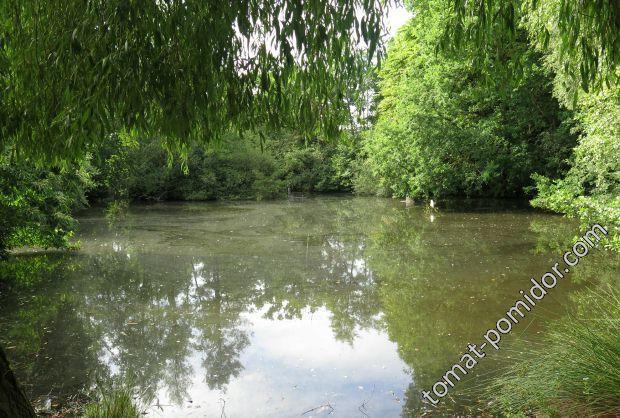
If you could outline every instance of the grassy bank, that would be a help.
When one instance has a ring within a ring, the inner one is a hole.
[[[576,312],[553,324],[547,337],[542,343],[526,350],[524,357],[494,381],[487,391],[497,412],[508,415],[563,416],[618,416],[620,412],[620,293],[610,289],[603,290],[597,289],[578,294]]]

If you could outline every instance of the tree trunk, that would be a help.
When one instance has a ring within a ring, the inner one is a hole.
[[[10,370],[8,359],[0,344],[0,418],[28,418],[37,417],[29,401],[19,386],[12,371]]]

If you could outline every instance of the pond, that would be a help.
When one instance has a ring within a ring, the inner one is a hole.
[[[245,417],[337,416],[342,417],[418,416],[424,409],[419,397],[458,360],[468,344],[481,342],[483,333],[511,306],[529,280],[549,270],[579,233],[579,226],[558,216],[532,211],[524,203],[511,201],[474,201],[440,202],[437,210],[388,199],[326,196],[296,202],[206,203],[172,203],[132,206],[126,217],[113,221],[106,220],[101,209],[93,208],[80,215],[79,251],[18,254],[0,270],[9,285],[0,297],[0,340],[30,398],[59,406],[120,376],[139,390],[150,417],[214,416]],[[516,358],[525,341],[534,341],[544,335],[545,325],[566,312],[572,294],[589,281],[619,272],[618,267],[602,269],[605,260],[593,253],[578,267],[570,281],[563,281],[543,303],[502,342],[502,349],[480,361],[480,365],[460,382],[438,408],[440,413],[483,409],[480,393],[488,379]]]

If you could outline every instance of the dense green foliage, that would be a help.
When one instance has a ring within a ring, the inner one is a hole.
[[[121,128],[137,129],[164,137],[168,146],[179,151],[194,140],[209,142],[233,128],[239,130],[290,125],[310,136],[317,133],[334,134],[348,116],[350,100],[354,100],[367,64],[380,55],[383,11],[387,4],[382,0],[331,1],[304,2],[289,0],[274,2],[269,0],[224,2],[217,0],[159,1],[91,0],[80,2],[5,0],[0,5],[0,144],[48,160],[83,156],[90,148]],[[361,8],[366,12],[362,16],[355,12]]]
[[[413,2],[410,6],[415,15],[389,46],[388,56],[380,73],[377,122],[367,136],[364,148],[366,158],[354,182],[357,192],[416,197],[435,196],[533,196],[532,205],[579,218],[585,226],[597,222],[605,224],[613,234],[608,246],[620,249],[620,243],[614,233],[620,225],[620,99],[617,19],[619,7],[608,2],[524,1],[477,2],[473,3],[447,0]]]
[[[67,247],[75,226],[75,222],[71,213],[86,203],[84,193],[91,184],[85,163],[80,166],[54,170],[39,169],[26,162],[16,163],[6,156],[0,156],[0,258],[6,257],[6,249],[27,245],[43,247]]]
[[[544,67],[553,74],[554,94],[564,107],[574,109],[574,123],[579,134],[579,142],[570,161],[572,166],[565,178],[558,176],[536,176],[538,195],[532,205],[578,217],[584,225],[595,221],[604,223],[615,233],[620,226],[620,167],[620,82],[620,7],[616,1],[518,0],[467,2],[452,0],[450,4],[450,19],[445,26],[441,44],[444,50],[457,51],[474,46],[478,51],[476,61],[483,62],[486,73],[491,76],[508,67],[495,59],[496,66],[488,65],[498,53],[498,47],[514,39],[520,31],[525,30],[535,49],[544,54]],[[523,68],[523,54],[518,51],[511,51],[510,56],[521,72]],[[613,237],[610,246],[620,248],[619,237]]]
[[[618,82],[618,66],[620,62],[620,8],[616,0],[502,0],[498,1],[486,0],[471,2],[460,0],[449,0],[446,5],[450,7],[450,18],[446,25],[441,43],[444,49],[457,50],[472,44],[479,50],[479,57],[487,59],[497,55],[499,46],[509,43],[516,37],[524,21],[530,20],[536,22],[530,29],[531,37],[546,49],[551,46],[552,51],[562,57],[562,64],[557,73],[567,78],[587,91],[591,89],[597,91]],[[488,68],[493,72],[497,70],[496,66]]]
[[[604,1],[594,9],[590,1],[578,6],[563,0],[540,2],[525,0],[470,3],[447,0],[429,0],[408,4],[416,15],[391,44],[388,59],[379,73],[377,120],[361,147],[358,134],[331,143],[315,139],[332,136],[338,128],[351,127],[350,106],[366,111],[368,89],[374,88],[357,41],[368,42],[367,59],[382,51],[378,42],[383,1],[363,4],[367,14],[356,17],[354,4],[334,2],[264,4],[240,2],[224,7],[212,2],[156,3],[87,2],[58,13],[54,2],[3,2],[0,63],[2,142],[29,167],[39,159],[64,161],[64,175],[74,171],[67,159],[93,157],[95,188],[89,197],[116,200],[173,200],[262,199],[283,196],[286,190],[347,191],[403,196],[520,196],[538,192],[534,205],[580,217],[584,223],[595,219],[613,228],[620,223],[618,193],[619,95],[615,77],[617,70],[616,8]],[[55,211],[40,192],[26,205],[39,208],[39,216],[26,216],[33,227],[18,234],[8,226],[23,223],[7,210],[2,248],[18,244],[65,245],[71,225],[69,204]],[[16,207],[19,187],[4,198],[3,207]],[[45,186],[63,196],[64,186]],[[262,134],[231,134],[232,129],[245,132],[249,129]],[[287,134],[273,133],[280,126],[290,126]],[[38,223],[45,232],[34,238]],[[7,170],[4,182],[14,183]]]
[[[203,84],[181,83],[170,93],[170,78],[205,82],[205,74],[196,75],[194,66],[218,57],[196,57],[190,44],[183,70],[159,73],[156,81],[151,73],[167,63],[176,52],[168,49],[170,24],[166,19],[186,18],[186,39],[220,46],[224,58],[243,53],[240,39],[228,39],[230,34],[206,35],[200,24],[185,14],[200,10],[212,12],[209,5],[188,4],[184,8],[89,3],[89,8],[64,15],[46,12],[47,3],[36,16],[25,2],[21,7],[9,2],[4,6],[10,13],[24,13],[23,22],[3,21],[6,28],[14,26],[20,30],[10,40],[4,39],[2,82],[11,86],[3,97],[2,115],[6,121],[2,137],[15,154],[22,155],[43,153],[54,158],[74,153],[91,157],[95,168],[88,171],[63,168],[64,173],[86,181],[90,173],[96,187],[88,193],[90,198],[114,201],[112,209],[117,210],[130,200],[159,200],[268,199],[284,196],[287,190],[329,192],[355,189],[358,193],[413,197],[441,196],[521,196],[537,192],[533,205],[581,217],[583,223],[604,222],[611,230],[620,223],[618,161],[619,161],[620,107],[618,89],[611,78],[588,94],[575,83],[571,68],[587,59],[577,53],[567,55],[564,29],[555,23],[568,6],[559,0],[536,4],[525,2],[518,9],[518,25],[486,26],[465,12],[465,4],[452,4],[450,0],[427,0],[410,5],[415,15],[390,46],[388,59],[379,73],[378,104],[373,113],[354,123],[367,127],[370,120],[375,126],[361,136],[359,134],[340,134],[340,139],[331,143],[307,133],[330,130],[314,119],[342,113],[329,124],[344,121],[343,104],[367,94],[375,78],[361,71],[362,67],[334,70],[344,81],[355,74],[357,81],[341,91],[343,103],[332,101],[327,108],[304,107],[304,99],[324,97],[310,81],[321,72],[321,59],[333,59],[312,47],[317,39],[307,38],[290,54],[307,57],[309,68],[290,63],[280,55],[272,62],[267,58],[274,51],[260,49],[245,71],[218,75],[218,82],[229,83],[225,94],[234,101],[218,102],[219,89],[207,91],[220,111],[213,114],[213,104],[195,92]],[[17,233],[17,214],[7,210],[1,248],[27,244],[65,246],[73,224],[69,214],[73,204],[54,209],[44,194],[31,195],[28,207],[38,207],[38,216],[24,216],[32,226]],[[135,32],[86,32],[84,24],[101,18],[90,15],[98,11],[134,26]],[[79,24],[78,16],[87,19],[72,33],[68,51],[60,43],[50,43],[56,28],[37,32],[35,26],[44,21],[64,27]],[[251,24],[266,19],[267,14],[289,9],[285,3],[268,8],[255,17],[252,6],[232,5],[236,24],[249,12]],[[52,51],[40,67],[60,66],[54,75],[36,69],[28,74],[26,57],[37,60],[37,48]],[[122,77],[119,73],[139,50],[152,66],[135,66]],[[87,66],[79,74],[63,79],[74,63],[59,62],[64,53]],[[40,45],[10,53],[30,32],[40,37]],[[39,187],[62,201],[66,181]],[[13,187],[2,207],[15,207],[23,187]],[[288,113],[269,101],[279,95],[296,102],[280,105],[296,108]],[[30,96],[18,90],[30,82],[47,86]],[[594,26],[575,35],[597,31],[601,48],[610,42],[606,34]],[[40,98],[42,93],[63,98],[51,108]],[[115,44],[125,39],[121,49],[105,56],[105,42]],[[253,127],[260,135],[230,133],[231,128]],[[153,33],[153,44],[137,42],[136,33]],[[91,96],[84,96],[82,82],[97,80]],[[502,12],[494,18],[500,19],[513,2],[500,2],[493,6]],[[79,93],[83,99],[96,101],[94,110],[80,100],[75,106],[69,106]],[[164,19],[154,27],[145,20],[152,13]],[[294,124],[294,129],[274,134],[274,126]],[[311,19],[295,35],[314,31]],[[66,193],[79,202],[84,187]],[[235,101],[243,96],[236,89],[251,89],[242,105]],[[371,10],[362,20],[380,26]],[[181,108],[168,108],[180,100],[178,95],[189,97]],[[15,158],[12,161],[32,168],[31,159]],[[259,125],[257,108],[270,109]],[[112,86],[110,97],[97,86],[107,83]],[[4,182],[8,185],[17,181],[5,170]],[[436,49],[443,42],[452,39],[453,48]],[[601,71],[613,73],[611,57]],[[106,71],[83,60],[100,60]],[[282,49],[292,38],[280,33]],[[297,82],[309,87],[296,96]],[[138,102],[131,89],[143,90]],[[371,39],[367,26],[360,36]],[[18,115],[15,109],[36,109]],[[229,118],[225,128],[217,118]],[[298,25],[287,21],[269,25]],[[39,170],[53,179],[55,172]],[[459,34],[458,24],[470,29]],[[320,72],[300,75],[311,68]],[[37,136],[46,135],[43,147]],[[488,34],[498,32],[496,42]],[[261,87],[249,87],[260,79]],[[37,141],[34,153],[30,141]],[[64,95],[54,89],[64,87]],[[101,93],[106,100],[95,100]],[[359,109],[369,104],[358,102]]]
[[[601,72],[597,77],[607,79],[605,84],[596,86],[588,92],[573,81],[575,77],[565,69],[579,66],[587,58],[562,54],[563,40],[560,30],[551,23],[559,5],[557,1],[541,3],[537,14],[528,15],[524,21],[524,25],[533,38],[537,39],[536,48],[545,54],[545,65],[555,74],[554,85],[554,93],[566,107],[573,108],[575,124],[579,133],[579,141],[573,152],[570,169],[565,177],[552,179],[540,176],[536,178],[538,194],[532,205],[564,213],[580,219],[583,225],[599,222],[606,225],[614,234],[620,227],[620,85],[616,76],[620,73],[620,67],[601,66]],[[615,233],[608,245],[616,249],[620,248],[620,238]],[[548,32],[547,39],[543,42],[539,40],[542,29]],[[601,39],[598,48],[601,52],[609,51]],[[595,30],[590,28],[585,31]]]
[[[390,46],[388,56],[380,73],[380,101],[377,122],[366,144],[370,168],[381,190],[395,196],[523,196],[523,188],[531,185],[531,173],[555,175],[564,169],[564,162],[574,144],[565,112],[560,111],[558,101],[553,98],[551,81],[536,52],[524,52],[522,58],[526,69],[520,79],[505,77],[500,74],[491,82],[487,82],[482,69],[469,59],[474,52],[464,51],[456,57],[435,52],[447,19],[443,1],[434,1],[416,10],[416,15]],[[518,38],[505,48],[527,51],[529,45],[521,32]]]
[[[264,198],[280,196],[287,185],[297,189],[333,190],[339,187],[322,149],[312,146],[291,150],[286,157],[260,153],[246,142],[224,144],[225,152],[206,151],[197,144],[213,143],[231,131],[263,130],[272,132],[279,127],[292,127],[306,138],[332,137],[349,122],[351,105],[359,102],[368,66],[382,56],[383,15],[387,1],[236,1],[228,4],[217,1],[98,1],[75,2],[7,0],[0,3],[0,146],[3,150],[1,180],[2,228],[0,232],[0,251],[23,245],[66,247],[75,221],[69,215],[83,199],[89,173],[74,166],[85,166],[89,154],[97,162],[95,176],[112,199],[127,198],[163,199]],[[140,132],[145,143],[118,143],[119,132]],[[170,163],[171,154],[181,154],[186,161],[181,167]]]
[[[572,159],[572,166],[565,177],[554,181],[542,176],[536,177],[538,194],[532,202],[534,206],[545,208],[566,214],[581,220],[582,225],[590,225],[597,222],[607,226],[612,232],[617,232],[620,227],[620,86],[611,91],[585,95],[580,99],[576,118],[583,130],[577,147],[575,147]],[[614,234],[607,245],[616,248],[620,248],[620,236]]]
[[[242,137],[231,134],[224,136],[218,145],[206,148],[198,144],[191,146],[185,159],[170,159],[159,138],[133,140],[127,135],[116,135],[98,154],[99,162],[95,163],[97,174],[93,177],[97,186],[90,194],[91,198],[159,201],[164,200],[258,200],[285,197],[288,191],[332,192],[349,190],[353,170],[354,148],[335,141],[306,141],[291,132],[261,136],[249,134]],[[347,144],[353,144],[356,139],[352,137]]]
[[[620,395],[620,300],[616,291],[590,291],[578,297],[578,311],[574,316],[568,317],[555,323],[544,343],[527,349],[520,362],[508,369],[489,389],[491,397],[498,400],[496,406],[503,412],[509,411],[515,413],[538,411],[551,416],[614,416],[619,413],[618,402]]]

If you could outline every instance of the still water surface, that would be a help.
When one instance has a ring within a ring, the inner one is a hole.
[[[484,332],[512,305],[531,277],[538,277],[549,269],[578,232],[578,226],[558,216],[534,212],[515,202],[445,202],[438,212],[388,199],[337,197],[318,197],[299,202],[162,204],[132,207],[127,216],[111,224],[97,208],[80,216],[79,252],[18,255],[0,271],[15,284],[0,297],[0,338],[31,398],[62,404],[69,397],[105,384],[115,375],[130,380],[142,394],[147,412],[154,417],[216,416],[239,417],[287,417],[298,416],[379,417],[420,416],[419,390],[427,389],[457,361],[469,342],[480,343]],[[461,381],[437,414],[483,409],[479,393],[486,380],[516,357],[521,346],[544,335],[545,325],[568,309],[570,294],[582,286],[574,281],[563,281],[525,323],[517,325],[500,352],[481,361],[473,373]],[[593,280],[602,261],[592,254],[574,275],[578,282]]]

